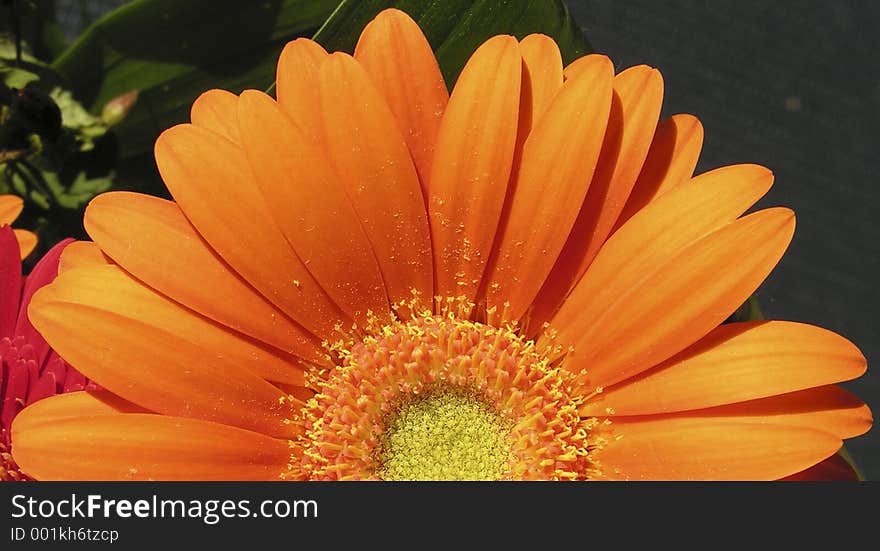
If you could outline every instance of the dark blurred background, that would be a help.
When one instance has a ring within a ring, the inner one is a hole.
[[[811,322],[836,331],[858,344],[869,361],[868,374],[848,386],[880,413],[880,341],[874,320],[879,304],[874,284],[880,274],[880,233],[875,222],[880,168],[880,64],[877,60],[880,3],[871,0],[772,2],[755,0],[567,0],[570,10],[597,51],[609,55],[620,69],[642,63],[661,69],[666,85],[664,116],[687,111],[703,120],[706,136],[699,172],[732,163],[751,162],[771,167],[777,177],[774,188],[758,206],[789,205],[798,215],[798,229],[786,257],[758,292],[765,315],[770,318]],[[126,2],[118,0],[57,0],[63,31],[71,39],[102,13]],[[847,443],[866,478],[880,481],[880,429]]]
[[[788,206],[797,213],[797,231],[786,256],[758,292],[765,317],[809,322],[834,330],[856,343],[868,359],[868,374],[847,386],[870,405],[876,416],[880,409],[880,337],[875,319],[880,310],[876,284],[880,275],[880,233],[877,222],[880,185],[880,64],[878,60],[880,3],[871,0],[772,2],[757,0],[568,0],[569,8],[597,52],[609,55],[619,69],[643,63],[659,68],[665,80],[664,116],[686,111],[701,118],[706,136],[698,172],[729,164],[751,162],[767,166],[775,172],[775,185],[758,207]],[[846,443],[867,479],[880,481],[880,429]]]

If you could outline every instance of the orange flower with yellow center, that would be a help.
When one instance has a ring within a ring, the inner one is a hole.
[[[449,98],[436,61],[418,26],[401,11],[384,11],[364,30],[353,57],[301,39],[287,45],[278,63],[277,100],[257,91],[204,93],[192,107],[191,123],[168,129],[155,144],[158,168],[175,202],[122,191],[98,196],[86,211],[85,226],[95,243],[76,243],[65,249],[59,278],[33,298],[30,319],[59,353],[107,391],[70,394],[41,401],[20,413],[13,425],[14,457],[23,470],[38,479],[778,479],[799,473],[834,456],[845,439],[867,432],[872,422],[868,407],[835,384],[864,373],[866,360],[848,340],[818,327],[779,321],[722,324],[769,274],[792,238],[795,216],[783,207],[742,215],[771,187],[772,173],[753,164],[726,167],[692,178],[703,137],[696,118],[680,114],[658,124],[663,84],[658,71],[640,65],[618,73],[604,55],[588,55],[564,68],[556,44],[545,36],[491,38],[472,55]]]

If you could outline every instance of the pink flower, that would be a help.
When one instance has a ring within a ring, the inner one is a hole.
[[[19,244],[13,229],[3,224],[0,228],[0,400],[0,480],[25,480],[30,478],[19,470],[11,455],[12,446],[10,428],[13,419],[25,406],[55,394],[92,388],[94,384],[64,361],[32,326],[26,313],[33,293],[54,279],[58,271],[59,258],[64,247],[74,240],[68,239],[57,244],[38,262],[28,277],[22,275]]]

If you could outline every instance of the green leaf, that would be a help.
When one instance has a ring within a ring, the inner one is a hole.
[[[394,7],[406,12],[419,24],[436,54],[447,85],[451,88],[467,60],[476,48],[487,39],[498,34],[511,34],[520,39],[531,33],[543,33],[553,38],[559,46],[566,63],[591,51],[591,47],[562,0],[343,0],[335,12],[313,38],[330,51],[352,52],[362,29],[383,9]]]
[[[69,209],[77,209],[83,206],[96,195],[110,189],[112,183],[113,173],[92,178],[84,172],[78,172],[70,184],[64,183],[58,173],[43,170],[40,174],[43,184],[50,193],[52,201],[62,208]],[[17,180],[19,176],[13,176],[14,180],[13,185],[17,190],[21,185]],[[31,191],[31,198],[39,203],[37,192]],[[50,204],[46,202],[46,209]]]
[[[211,88],[221,88],[236,92],[246,88],[266,88],[274,79],[277,56],[286,42],[300,36],[311,36],[337,5],[338,0],[265,0],[258,2],[244,2],[237,0],[137,0],[118,9],[96,22],[66,51],[51,66],[68,81],[74,96],[96,115],[108,101],[133,90],[140,92],[137,103],[124,121],[113,128],[119,139],[121,157],[126,158],[150,151],[157,136],[162,130],[188,119],[189,107],[199,94]]]
[[[94,139],[104,135],[108,128],[101,120],[90,113],[78,102],[74,99],[70,91],[57,87],[50,92],[50,96],[58,106],[62,113],[62,123],[64,128],[72,131],[75,135],[77,144],[68,148],[71,150],[86,151],[94,148]]]
[[[839,449],[838,453],[849,465],[855,473],[858,480],[863,481],[867,480],[862,472],[857,465],[852,455],[846,447],[846,445],[844,445]]]
[[[24,88],[28,83],[37,81],[41,78],[36,73],[7,64],[5,59],[0,59],[0,78],[7,87],[18,89]]]
[[[14,42],[11,37],[0,36],[0,77],[7,86],[19,89],[24,87],[28,83],[40,80],[50,86],[58,85],[58,76],[50,69],[48,65],[33,55],[27,44],[23,44],[20,62],[16,57],[16,50]]]
[[[742,322],[749,321],[757,321],[764,320],[765,318],[761,309],[758,299],[753,295],[734,312],[724,323]]]

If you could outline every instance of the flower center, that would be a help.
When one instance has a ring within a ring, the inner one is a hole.
[[[367,479],[404,480],[585,479],[595,471],[589,454],[593,444],[588,436],[598,420],[580,418],[577,408],[581,400],[568,394],[582,382],[549,360],[557,351],[542,351],[512,328],[501,328],[476,322],[449,312],[441,315],[424,312],[366,329],[366,336],[357,340],[344,340],[329,346],[337,358],[337,367],[312,379],[315,392],[296,420],[305,427],[304,435],[292,443],[291,463],[282,478],[348,480]]]
[[[499,480],[505,477],[512,454],[508,438],[513,424],[465,389],[439,389],[424,396],[415,397],[401,407],[386,425],[387,431],[378,450],[379,475],[384,480]]]

